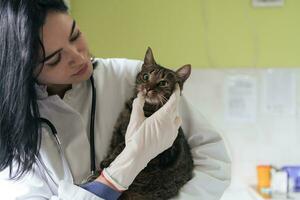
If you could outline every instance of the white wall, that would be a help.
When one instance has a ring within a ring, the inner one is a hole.
[[[295,115],[276,116],[264,113],[261,108],[262,104],[262,96],[263,74],[268,69],[197,69],[193,69],[191,77],[188,80],[184,88],[184,93],[189,99],[221,134],[226,142],[232,161],[232,185],[251,184],[256,184],[256,165],[263,164],[271,164],[280,167],[284,165],[300,164],[300,138],[299,112],[300,96],[300,87],[296,88],[296,110]],[[256,111],[257,113],[255,122],[243,123],[225,121],[224,114],[224,85],[226,77],[234,75],[242,75],[240,74],[249,76],[255,78],[257,85],[257,106]],[[300,69],[287,69],[295,75],[296,82],[296,86],[299,86],[300,76]],[[277,71],[282,69],[273,69]]]

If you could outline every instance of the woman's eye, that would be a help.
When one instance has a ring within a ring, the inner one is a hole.
[[[149,79],[149,75],[148,74],[144,74],[143,76],[143,80],[146,81]]]
[[[57,59],[54,61],[50,63],[48,63],[49,66],[53,66],[57,65],[60,61],[61,59],[61,55],[59,54]]]
[[[76,36],[73,36],[70,40],[70,42],[72,42],[76,40],[81,36],[81,32],[79,31],[74,35]]]
[[[160,81],[158,85],[158,86],[163,87],[167,86],[167,84],[168,82],[164,80],[162,81]]]

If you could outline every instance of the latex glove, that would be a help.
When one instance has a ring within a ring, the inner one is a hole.
[[[165,150],[171,147],[178,134],[178,130],[181,124],[181,119],[178,115],[178,110],[180,95],[180,89],[177,83],[176,85],[176,89],[169,99],[166,104],[148,118],[145,118],[143,108],[145,101],[144,97],[139,93],[137,97],[134,101],[129,124],[126,132],[125,143],[126,145],[124,149],[110,165],[109,167],[104,169],[102,174],[109,181],[119,190],[126,190],[133,181],[140,171],[146,167],[149,161]]]

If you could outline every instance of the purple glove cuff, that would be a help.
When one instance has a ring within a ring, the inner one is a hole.
[[[98,181],[92,181],[94,182],[90,182],[79,186],[86,190],[98,196],[99,197],[109,200],[114,200],[118,199],[118,198],[122,193],[117,191],[106,185]]]

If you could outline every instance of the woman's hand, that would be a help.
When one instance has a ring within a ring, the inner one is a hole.
[[[172,145],[177,136],[179,127],[181,123],[181,119],[178,115],[178,108],[180,97],[180,89],[177,83],[176,85],[176,89],[165,105],[148,118],[145,118],[143,108],[145,101],[144,97],[139,93],[138,96],[134,101],[130,121],[126,133],[125,140],[126,146],[119,156],[113,161],[109,167],[103,170],[103,176],[119,190],[126,190],[141,170],[145,168],[149,161],[168,148]]]
[[[173,143],[178,133],[178,129],[181,123],[180,117],[178,115],[178,109],[180,94],[180,89],[177,83],[174,93],[171,96],[167,103],[156,112],[148,118],[144,117],[143,105],[144,107],[145,100],[141,93],[139,93],[137,98],[133,101],[133,109],[131,115],[129,124],[126,131],[125,140],[126,145],[139,141],[139,143],[144,145],[138,145],[136,150],[138,152],[142,151],[147,153],[151,158],[150,160],[155,157],[163,151],[170,147]]]

